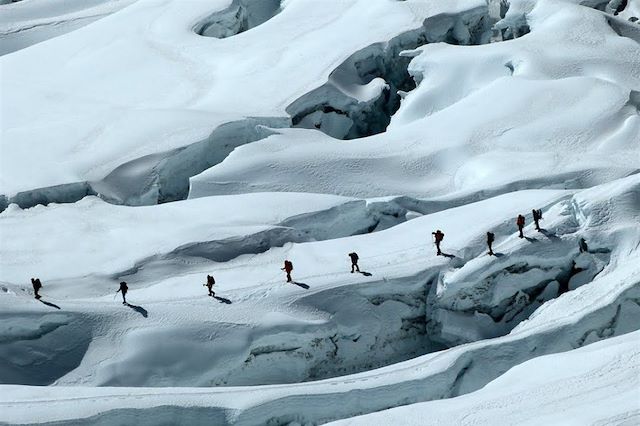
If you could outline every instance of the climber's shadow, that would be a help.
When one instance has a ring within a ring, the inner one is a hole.
[[[222,303],[227,304],[232,304],[232,301],[226,298],[218,296],[214,296],[212,297]]]
[[[148,316],[148,312],[147,310],[140,306],[134,305],[127,303],[125,305],[143,316],[145,318],[149,317]]]
[[[50,302],[45,301],[39,298],[38,300],[42,303],[48,306],[55,308],[59,310],[62,309],[59,306],[54,304]]]
[[[309,285],[306,284],[301,282],[292,281],[292,284],[296,285],[304,289],[308,290],[310,288]]]

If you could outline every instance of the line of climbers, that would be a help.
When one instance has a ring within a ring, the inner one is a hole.
[[[359,257],[357,253],[354,252],[347,254],[351,261],[351,273],[357,272],[361,273],[358,263]],[[291,272],[293,271],[293,263],[289,260],[285,260],[283,268],[280,269],[286,272],[286,282],[292,282]]]
[[[438,256],[443,255],[440,246],[445,236],[443,232],[439,229],[432,233]],[[536,230],[540,233],[541,229],[539,225],[539,221],[542,220],[542,209],[532,209],[532,214]],[[523,215],[519,214],[516,219],[516,223],[519,233],[519,238],[524,238],[523,230],[525,225],[525,218]],[[487,237],[488,255],[495,255],[492,248],[492,245],[495,240],[495,233],[488,231],[486,234]]]
[[[438,256],[443,255],[440,247],[445,235],[440,229],[432,233]],[[359,257],[357,253],[354,252],[347,254],[351,261],[351,273],[357,272],[361,273],[358,263]],[[291,275],[293,268],[293,263],[289,260],[285,260],[282,270],[286,272],[286,282],[293,282]],[[542,220],[542,210],[535,208],[532,212],[535,228],[540,233],[542,230],[539,225],[539,221]],[[524,238],[523,229],[525,225],[525,217],[519,213],[516,219],[516,223],[519,233],[519,238]],[[207,282],[202,285],[207,287],[209,296],[215,297],[215,293],[212,289],[215,284],[215,280],[213,276],[207,274]],[[492,245],[495,240],[495,234],[492,232],[486,232],[487,237],[488,255],[492,256],[496,254],[492,250]],[[32,285],[34,290],[35,298],[40,299],[39,291],[43,287],[39,278],[31,278]],[[123,303],[126,306],[126,295],[128,291],[128,287],[126,282],[122,281],[119,288],[116,293],[122,293]],[[578,245],[581,253],[588,251],[588,247],[584,238],[580,238]],[[367,272],[362,274],[369,275]]]
[[[351,273],[357,272],[361,273],[358,263],[359,258],[357,253],[353,252],[348,254],[348,255],[351,260]],[[291,272],[293,271],[293,263],[289,260],[284,260],[284,266],[281,270],[285,271],[287,282],[292,282]],[[215,284],[215,278],[211,275],[207,275],[206,283],[202,285],[207,287],[209,296],[215,297],[215,293],[212,288]],[[31,280],[35,296],[36,299],[40,299],[39,291],[42,287],[42,284],[39,278],[32,278]],[[127,305],[126,296],[128,290],[128,286],[126,282],[122,281],[119,286],[119,288],[116,293],[121,293],[123,301],[123,305]],[[367,275],[369,274],[365,273],[363,274]]]

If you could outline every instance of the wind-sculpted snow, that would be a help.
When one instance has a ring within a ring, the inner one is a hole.
[[[0,41],[1,39],[0,55],[4,55],[75,30],[120,10],[137,0],[71,0],[59,1],[37,0],[24,1],[20,0],[0,0]]]
[[[3,127],[0,192],[9,198],[26,191],[79,182],[99,182],[120,166],[152,155],[170,152],[204,140],[219,126],[251,117],[287,117],[286,107],[298,98],[326,82],[332,70],[357,50],[420,27],[425,18],[439,14],[457,14],[484,5],[484,0],[466,0],[454,3],[412,3],[360,0],[355,3],[332,0],[328,2],[292,1],[277,15],[277,31],[270,27],[271,21],[231,38],[221,40],[201,36],[192,31],[193,25],[214,10],[229,6],[223,2],[192,2],[188,9],[178,0],[137,2],[108,18],[15,55],[6,55],[0,59],[4,79],[13,83],[5,86],[2,105]],[[38,116],[38,126],[32,126],[31,114]],[[119,28],[116,36],[111,35],[112,28]],[[147,172],[152,178],[154,171],[151,167]],[[378,22],[373,32],[370,23]]]
[[[352,139],[384,132],[392,116],[400,106],[401,94],[415,89],[415,83],[407,72],[409,60],[400,55],[401,51],[414,49],[423,44],[443,42],[454,44],[479,44],[488,42],[490,31],[490,20],[487,7],[483,6],[458,15],[436,15],[425,20],[421,28],[404,33],[384,43],[378,43],[367,47],[353,54],[330,74],[328,83],[306,94],[287,107],[287,111],[292,117],[292,122],[295,127],[318,129],[331,136],[340,139]]]
[[[244,32],[264,23],[275,15],[280,11],[281,0],[265,0],[261,1],[239,0],[233,0],[227,9],[214,13],[197,25],[195,29],[196,33],[203,36],[219,38],[226,38]]]
[[[35,189],[18,193],[11,197],[0,196],[0,210],[4,210],[9,204],[15,204],[22,208],[29,208],[39,204],[46,205],[50,203],[72,203],[91,195],[99,195],[103,200],[116,204],[135,205],[151,205],[166,202],[186,199],[189,192],[189,178],[219,163],[238,146],[259,140],[277,133],[266,126],[275,128],[289,125],[289,119],[266,118],[249,119],[226,123],[217,128],[205,139],[185,147],[142,157],[120,165],[101,180],[93,182],[82,182]]]
[[[592,281],[609,264],[611,249],[607,247],[592,247],[590,252],[580,253],[578,239],[580,231],[576,215],[572,210],[571,201],[566,200],[549,209],[542,231],[535,236],[526,238],[531,244],[511,252],[508,256],[496,250],[497,259],[489,262],[482,258],[477,258],[468,262],[461,268],[441,274],[434,292],[434,297],[428,308],[427,327],[430,336],[444,345],[450,346],[506,334],[518,324],[529,317],[536,309],[549,300]],[[561,229],[563,235],[556,235],[556,229]]]
[[[497,422],[504,425],[538,424],[542,415],[548,423],[562,424],[569,418],[580,424],[615,424],[636,423],[639,415],[636,405],[640,374],[638,359],[640,355],[640,332],[634,332],[570,352],[539,357],[518,365],[477,392],[453,399],[411,405],[374,414],[331,423],[332,426],[385,424],[426,425],[458,425],[467,422],[486,424]]]
[[[508,423],[633,422],[637,417],[637,332],[640,321],[640,50],[637,0],[527,0],[393,1],[149,0],[136,2],[82,28],[1,57],[3,93],[0,147],[0,412],[0,424],[189,424],[280,425],[319,424],[340,420],[372,424]],[[23,5],[34,20],[37,0],[0,6],[0,12]],[[438,257],[430,234],[439,228],[445,234]],[[494,256],[487,255],[487,231],[495,233]],[[515,217],[525,215],[524,237],[518,238]],[[34,276],[44,283],[36,299],[29,283]],[[539,232],[532,223],[532,209],[543,211]],[[294,264],[290,283],[282,269],[285,258]],[[351,252],[359,253],[359,271],[351,270]],[[216,277],[212,295],[206,287],[207,275]],[[117,291],[123,279],[130,287],[125,297]]]
[[[51,313],[33,312],[16,314],[15,312],[0,315],[0,355],[3,361],[0,371],[0,382],[33,385],[46,385],[50,384],[79,365],[92,339],[92,319],[68,313]],[[40,300],[45,304],[50,303],[45,300]]]
[[[409,71],[419,84],[417,88],[405,96],[386,133],[369,138],[366,143],[345,143],[304,131],[284,131],[279,135],[235,151],[225,161],[191,180],[191,196],[265,190],[325,192],[362,197],[403,193],[418,197],[484,190],[524,183],[525,188],[537,181],[548,187],[587,187],[638,172],[637,150],[640,120],[634,94],[640,86],[640,45],[630,38],[619,36],[609,25],[605,16],[599,11],[555,2],[553,8],[538,8],[527,13],[536,23],[531,33],[522,38],[479,46],[453,46],[445,44],[429,44],[405,55],[416,56],[409,65]],[[580,163],[573,160],[576,151],[580,154]],[[363,181],[370,182],[369,186],[358,185]]]
[[[538,356],[579,347],[587,343],[583,336],[588,335],[595,339],[618,335],[633,330],[633,324],[640,319],[638,282],[628,283],[634,291],[608,293],[607,281],[599,280],[589,287],[590,292],[554,305],[553,312],[545,311],[545,319],[537,318],[537,324],[547,331],[537,333],[525,332],[458,348],[436,355],[430,355],[379,370],[350,377],[286,387],[229,388],[224,390],[166,389],[155,390],[127,388],[120,391],[116,389],[82,388],[84,397],[92,400],[91,404],[77,406],[77,387],[58,387],[57,398],[46,403],[57,408],[55,412],[39,408],[37,412],[26,412],[38,403],[30,401],[34,396],[43,392],[42,388],[21,388],[2,386],[4,398],[1,402],[7,420],[14,423],[50,422],[54,421],[99,423],[135,414],[150,422],[161,422],[165,417],[185,412],[187,404],[189,415],[213,415],[226,420],[221,424],[257,425],[266,423],[285,424],[292,421],[305,422],[322,422],[425,400],[447,398],[478,389],[518,363]],[[588,309],[577,314],[571,307],[574,302],[582,298],[601,297],[599,301],[592,303]],[[554,315],[565,310],[573,315],[556,322]],[[610,277],[613,281],[628,280],[629,276],[623,274]]]
[[[185,274],[184,270],[144,290],[138,290],[137,297],[147,301],[148,321],[161,321],[165,326],[157,331],[129,332],[120,337],[124,352],[106,362],[92,375],[97,384],[126,385],[184,385],[277,383],[305,380],[362,370],[430,350],[428,341],[437,337],[436,333],[426,334],[417,313],[425,311],[430,295],[443,302],[459,293],[449,286],[444,292],[430,292],[428,286],[438,269],[459,268],[457,260],[467,264],[483,250],[474,240],[482,234],[482,228],[500,210],[511,218],[525,200],[543,206],[556,201],[559,213],[552,207],[544,225],[561,240],[566,233],[575,243],[575,232],[583,232],[597,252],[597,230],[608,226],[611,222],[621,224],[636,220],[638,212],[633,210],[639,178],[628,178],[626,188],[617,196],[619,209],[611,210],[600,197],[600,193],[612,194],[611,189],[595,190],[582,197],[576,196],[569,201],[563,191],[550,192],[543,198],[529,199],[540,196],[539,191],[512,194],[416,219],[381,232],[358,237],[274,249],[254,259],[235,260],[228,270],[218,268],[217,277],[221,283],[236,283],[231,291],[225,291],[226,285],[217,290],[232,302],[224,312],[218,308],[208,314],[212,322],[208,328],[218,337],[210,337],[180,320],[182,307],[205,308],[200,301],[195,306],[192,297],[198,293],[197,276],[203,274],[208,266],[201,264]],[[437,222],[448,232],[447,223],[455,224],[470,211],[482,212],[476,230],[470,229],[471,241],[452,236],[444,251],[456,253],[459,260],[438,259],[427,270],[416,260],[425,258],[425,247],[418,242],[424,237],[416,234],[415,229],[431,229]],[[311,274],[318,259],[309,253],[341,253],[354,246],[370,247],[360,263],[363,268],[377,265],[368,285],[358,291],[352,274],[347,281],[336,280],[336,272]],[[293,286],[280,295],[270,296],[274,282],[250,283],[241,277],[258,276],[250,270],[265,270],[265,260],[274,266],[267,268],[275,270],[284,250],[296,263],[296,267],[308,273],[296,278],[310,285],[310,295],[301,298],[300,288]],[[503,242],[500,231],[501,219],[493,225],[499,235],[496,249],[514,259],[520,257],[519,251],[536,244],[509,236]],[[601,211],[598,223],[577,225],[573,215],[563,216],[565,203],[581,205],[581,212]],[[81,366],[72,373],[58,380],[59,384],[84,382],[84,370],[97,368],[91,363]],[[263,316],[259,325],[245,313],[265,309],[272,310],[275,302],[278,311],[288,305],[280,315]],[[206,364],[184,361],[184,354],[177,349],[188,343]],[[362,313],[365,304],[372,313],[358,318],[379,317],[379,324],[387,324],[384,329],[372,328],[371,321],[352,318],[354,312]],[[579,346],[591,339],[589,330],[599,328],[586,320],[576,338]],[[172,289],[180,289],[173,310],[160,303]],[[620,324],[627,324],[627,315],[635,315],[632,307],[625,307],[616,315]],[[158,377],[157,364],[148,364],[154,353],[164,353],[163,357],[157,359],[165,373]],[[607,328],[608,313],[596,316],[595,323]],[[100,343],[89,349],[88,360],[100,353]],[[184,336],[171,345],[167,335]],[[167,326],[177,320],[184,324],[177,329]],[[135,286],[146,287],[144,273]],[[412,283],[407,275],[422,271]],[[379,361],[369,355],[373,351],[382,357]],[[299,301],[291,305],[287,302],[292,296]],[[400,246],[395,255],[391,241]],[[454,249],[459,244],[468,248],[463,251]],[[215,360],[225,363],[225,368],[220,368]],[[136,371],[136,374],[123,374],[119,371]],[[386,240],[386,244],[375,244],[375,240]],[[376,284],[381,273],[384,283]],[[336,285],[345,286],[345,290],[334,289]],[[363,293],[357,297],[350,288]],[[472,289],[476,284],[472,282],[465,285]],[[343,250],[335,246],[349,244]],[[417,246],[412,254],[409,246]],[[519,284],[530,285],[526,279]],[[607,305],[606,312],[615,308]],[[300,365],[294,370],[296,359]],[[395,262],[384,264],[395,257]],[[213,338],[213,344],[204,344]]]
[[[1,269],[4,281],[21,282],[29,278],[30,265],[37,265],[37,272],[52,279],[61,280],[88,275],[112,274],[130,269],[136,262],[168,254],[204,257],[223,262],[244,254],[255,253],[269,249],[271,245],[265,245],[263,250],[258,250],[259,244],[252,240],[251,228],[254,232],[254,240],[260,240],[259,234],[272,230],[291,233],[296,237],[283,235],[279,243],[329,238],[315,230],[323,221],[322,210],[329,226],[336,219],[333,209],[342,209],[344,222],[342,230],[334,226],[334,236],[352,235],[374,229],[386,213],[377,214],[375,209],[367,208],[364,201],[359,202],[335,196],[313,195],[275,194],[248,194],[244,196],[199,199],[155,207],[142,207],[134,209],[108,204],[94,197],[85,199],[75,204],[54,205],[23,210],[12,204],[0,217],[0,227],[3,237]],[[398,207],[395,220],[401,221],[402,210]],[[237,240],[239,247],[235,250],[231,248],[233,238]],[[58,247],[59,256],[52,255],[51,247]],[[66,224],[51,230],[51,223]],[[25,246],[30,248],[28,257],[23,254]],[[354,218],[346,224],[348,214]],[[232,223],[225,222],[232,215]],[[310,218],[305,220],[303,214],[308,214]],[[243,243],[249,248],[242,250]],[[219,250],[213,248],[217,243]]]
[[[274,135],[276,132],[267,127],[276,128],[289,125],[289,119],[261,118],[259,119],[247,119],[235,122],[226,123],[217,128],[205,140],[167,152],[150,155],[121,165],[100,181],[91,184],[92,190],[106,200],[119,204],[134,205],[146,205],[186,199],[189,191],[189,178],[219,163],[237,147]]]
[[[376,203],[348,202],[338,197],[299,195],[298,204],[276,208],[283,199],[294,201],[293,194],[251,194],[240,197],[222,197],[217,204],[210,198],[133,209],[109,205],[96,199],[87,199],[76,205],[40,207],[23,211],[11,206],[2,216],[2,233],[15,243],[3,248],[3,275],[13,282],[27,281],[34,262],[45,281],[45,298],[65,310],[84,311],[87,300],[113,301],[110,289],[123,277],[133,286],[131,303],[147,309],[149,318],[135,318],[149,324],[176,324],[172,331],[193,329],[189,317],[183,318],[182,309],[206,312],[215,336],[212,357],[201,367],[180,361],[183,351],[156,348],[155,341],[163,345],[168,339],[158,337],[152,326],[140,335],[116,331],[127,324],[108,308],[100,315],[126,350],[119,355],[109,355],[110,362],[91,360],[96,356],[102,360],[104,339],[95,339],[82,365],[65,378],[58,378],[59,383],[93,382],[97,384],[146,385],[182,384],[191,385],[269,383],[325,377],[387,364],[432,350],[425,332],[425,305],[430,283],[448,260],[440,258],[423,265],[431,248],[425,247],[423,230],[441,225],[446,232],[476,206],[454,208],[411,220],[383,231],[350,237],[354,233],[369,232],[373,226],[384,226],[380,216],[400,221],[406,210],[379,207]],[[486,221],[505,209],[513,216],[522,202],[541,206],[566,196],[563,191],[520,192],[479,203],[484,216],[471,235],[479,236]],[[295,358],[302,361],[298,375],[265,369],[262,362],[274,365],[283,351],[272,350],[273,355],[261,355],[247,364],[262,335],[266,345],[281,346],[278,334],[297,337],[306,343],[280,360],[289,365]],[[232,236],[237,232],[269,230],[269,222],[300,232],[300,241],[327,240],[293,245],[284,241],[260,249],[248,235],[242,239]],[[218,294],[232,303],[210,313],[211,300],[193,301],[202,293],[201,280],[213,269],[219,283]],[[292,319],[304,312],[326,312],[306,320],[292,330],[279,316],[261,323],[247,312],[282,311]],[[345,254],[354,249],[361,253],[363,270],[374,269],[371,278],[346,273]],[[280,290],[280,262],[287,255],[295,264],[294,278],[302,285]],[[156,364],[135,361],[162,352],[166,354],[165,376],[158,375]],[[374,328],[366,315],[357,321],[349,315],[365,308],[388,326]],[[216,225],[216,218],[228,217],[218,206],[237,211],[234,228]],[[196,329],[185,340],[202,349],[211,338]],[[50,230],[45,238],[38,229],[58,222],[57,232]],[[229,255],[234,243],[220,244],[224,237],[238,240],[238,250]],[[464,236],[451,236],[450,244],[466,245]],[[136,366],[139,376],[118,373],[131,370],[123,365]],[[60,246],[60,257],[50,255],[48,246]],[[23,244],[33,247],[29,257],[20,254]],[[69,290],[80,300],[63,303]],[[344,351],[327,358],[334,344]],[[24,241],[18,237],[31,234],[39,239]],[[240,211],[232,203],[256,207]],[[291,305],[287,298],[305,298]],[[372,344],[379,356],[370,358]],[[314,206],[319,212],[301,214]],[[353,228],[369,221],[367,229]],[[334,312],[331,322],[325,319],[328,312]],[[224,370],[214,360],[225,360]],[[453,262],[467,260],[469,252]],[[346,286],[345,290],[331,290],[336,286]],[[177,366],[187,365],[192,374]],[[205,216],[197,214],[203,210],[211,212]],[[238,337],[250,332],[253,338]],[[168,310],[167,300],[175,301]],[[338,300],[346,301],[339,309]],[[20,224],[29,225],[28,232]],[[93,371],[88,377],[84,369]],[[144,260],[131,266],[136,259]]]

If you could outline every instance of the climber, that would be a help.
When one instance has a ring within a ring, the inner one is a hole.
[[[215,279],[210,275],[207,275],[207,283],[203,285],[206,286],[208,289],[209,296],[215,296],[215,292],[212,291],[212,288],[215,283]]]
[[[579,247],[580,253],[584,253],[588,252],[588,248],[587,243],[585,239],[581,237],[579,241]]]
[[[525,225],[525,217],[519,214],[517,218],[516,224],[517,224],[519,231],[519,238],[524,238],[523,231],[523,229]]]
[[[539,222],[542,218],[542,213],[541,209],[533,209],[532,212],[533,219],[535,224],[535,229],[540,232],[541,230],[539,224]]]
[[[120,287],[118,291],[117,289],[116,295],[119,291],[120,292],[122,293],[123,301],[123,305],[125,305],[127,304],[126,299],[126,294],[128,290],[128,287],[126,282],[123,281],[120,283]]]
[[[361,272],[360,271],[358,264],[359,257],[358,257],[357,253],[353,252],[348,255],[350,257],[352,265],[351,266],[351,273],[354,273],[357,269],[357,272]]]
[[[437,250],[437,256],[442,255],[441,249],[440,248],[440,244],[442,241],[444,237],[444,233],[440,230],[438,229],[436,232],[432,232],[432,236],[433,235],[435,239],[435,243]]]
[[[488,254],[489,255],[491,256],[495,254],[494,253],[492,249],[492,245],[495,239],[495,234],[491,232],[487,232],[487,243],[489,251]]]
[[[293,266],[291,261],[287,260],[284,261],[284,267],[280,269],[283,270],[286,272],[287,280],[287,282],[291,282],[292,281],[291,274],[292,269],[293,271]]]
[[[31,278],[32,285],[34,290],[34,294],[36,299],[40,299],[39,291],[42,287],[42,284],[39,278]]]

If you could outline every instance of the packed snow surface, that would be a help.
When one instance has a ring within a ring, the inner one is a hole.
[[[138,0],[6,0],[0,0],[0,55],[4,55],[69,32],[89,24]]]
[[[640,385],[640,332],[634,332],[569,352],[539,357],[516,366],[477,392],[455,398],[411,405],[329,424],[334,426],[383,424],[404,425],[458,425],[469,424],[536,425],[542,422],[546,424],[634,424],[640,419],[637,409]]]
[[[324,0],[108,0],[72,1],[0,1],[0,69],[2,81],[0,175],[0,424],[214,424],[260,425],[345,424],[634,424],[640,421],[640,27],[640,1],[518,0]],[[439,229],[445,234],[438,257],[430,234]],[[494,256],[487,256],[486,232],[495,233]],[[359,254],[360,273],[352,273],[348,253]],[[29,280],[36,276],[45,284],[36,299]],[[284,259],[293,261],[292,283],[285,281]],[[514,218],[525,215],[524,238],[519,238]],[[215,276],[214,297],[207,296],[206,275]],[[542,209],[541,229],[536,231],[531,212]],[[125,304],[117,291],[122,280],[129,284]]]

